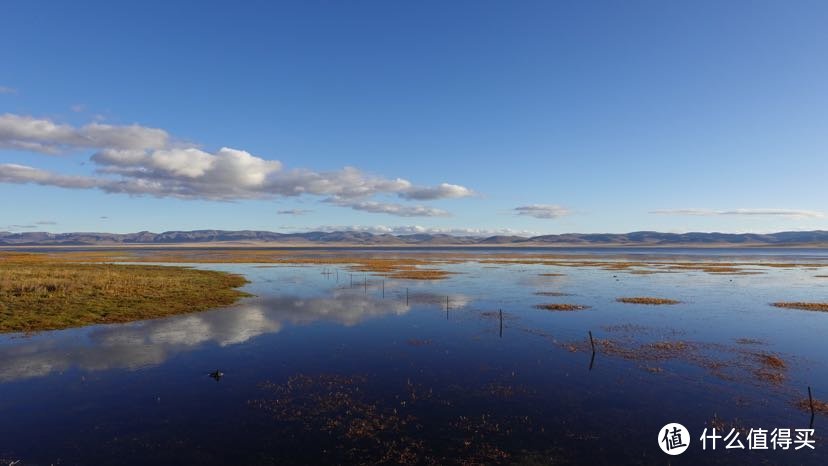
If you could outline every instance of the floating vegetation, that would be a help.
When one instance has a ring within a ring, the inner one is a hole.
[[[584,305],[571,304],[563,303],[550,303],[546,304],[540,304],[533,306],[536,308],[551,311],[576,311],[588,309],[591,307]]]
[[[764,341],[756,339],[746,338],[739,338],[735,340],[737,344],[744,345],[762,345],[766,344]]]
[[[478,388],[456,386],[452,397],[440,396],[432,389],[407,381],[397,389],[379,396],[371,391],[377,384],[364,376],[350,376],[331,374],[311,375],[297,374],[280,384],[268,382],[261,385],[264,397],[248,401],[248,406],[272,416],[275,428],[280,428],[293,441],[309,441],[321,446],[314,451],[337,456],[339,462],[366,464],[486,464],[501,463],[526,452],[519,443],[545,431],[529,416],[511,415],[483,412],[472,415],[461,412],[447,416],[425,419],[419,416],[443,411],[469,396],[481,396],[490,401],[508,399],[527,393],[523,388],[493,381]]]
[[[696,366],[705,369],[712,375],[721,379],[736,382],[749,382],[762,385],[778,385],[784,382],[788,365],[780,355],[750,351],[734,346],[713,343],[679,340],[665,340],[642,343],[637,336],[641,334],[653,333],[655,329],[628,324],[601,327],[608,331],[627,333],[617,338],[594,338],[597,354],[642,363],[639,367],[651,373],[670,372],[671,367],[663,365],[670,361],[675,361]],[[590,342],[584,339],[579,341],[561,342],[554,342],[558,346],[570,352],[591,352]]]
[[[762,353],[755,354],[760,362],[765,366],[775,369],[786,369],[786,364],[779,356],[770,354]]]
[[[813,406],[813,412],[828,415],[828,403],[820,400],[814,399],[812,400]],[[811,400],[807,398],[798,401],[795,404],[798,408],[804,411],[811,412]]]
[[[671,299],[651,297],[621,297],[616,299],[616,301],[624,303],[638,304],[653,305],[671,305],[678,304],[681,302],[676,300]]]
[[[776,307],[783,308],[795,309],[813,311],[824,312],[828,312],[828,303],[821,303],[799,302],[776,302],[771,304]]]
[[[446,278],[455,273],[446,271],[434,269],[412,269],[408,270],[402,270],[385,275],[391,278],[414,280],[438,280]]]
[[[535,295],[542,296],[550,296],[557,297],[566,296],[570,296],[573,294],[560,292],[552,291],[539,291],[534,293]]]

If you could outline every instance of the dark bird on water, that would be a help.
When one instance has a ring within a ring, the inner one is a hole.
[[[210,377],[214,379],[218,382],[224,375],[224,373],[219,370],[217,370],[215,371],[210,373],[209,376]]]

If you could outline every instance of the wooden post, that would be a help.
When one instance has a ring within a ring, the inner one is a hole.
[[[503,316],[502,309],[500,309],[499,312],[499,322],[500,326],[499,331],[499,337],[502,338],[503,332]]]
[[[808,386],[808,390],[809,402],[811,413],[810,426],[809,428],[813,429],[813,425],[815,416],[815,412],[813,404],[813,399],[812,395],[811,388],[812,387]]]
[[[410,305],[409,304],[409,291],[407,287],[406,289],[406,306]]]
[[[589,334],[589,336],[592,349],[592,352],[595,353],[595,346],[592,334],[590,329]]]
[[[385,293],[385,283],[383,278],[382,283],[382,296],[384,299]]]

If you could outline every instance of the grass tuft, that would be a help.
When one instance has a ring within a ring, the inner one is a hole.
[[[547,304],[540,304],[535,306],[536,308],[551,311],[575,311],[589,309],[589,306],[572,304],[560,303],[551,303]]]
[[[616,301],[624,303],[638,304],[653,305],[671,305],[678,304],[681,302],[676,300],[671,299],[651,297],[621,297],[616,299]]]
[[[798,302],[776,302],[771,304],[776,307],[814,311],[824,312],[828,312],[828,303],[820,303]]]

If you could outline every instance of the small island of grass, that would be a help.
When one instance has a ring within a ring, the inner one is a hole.
[[[678,304],[681,302],[676,300],[663,298],[649,297],[622,297],[617,299],[618,302],[635,304],[654,305],[671,305]]]
[[[536,308],[551,311],[577,311],[582,310],[589,309],[589,306],[573,304],[563,303],[548,303],[546,304],[539,304],[535,306]]]
[[[828,312],[828,302],[818,302],[814,303],[810,302],[776,302],[771,304],[776,307],[785,308],[804,310],[824,312]]]
[[[0,261],[0,332],[27,332],[60,329],[94,324],[119,323],[205,310],[231,304],[247,294],[236,289],[248,282],[243,277],[223,272],[200,270],[185,267],[70,263],[16,260],[7,257]]]

